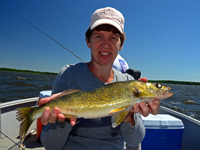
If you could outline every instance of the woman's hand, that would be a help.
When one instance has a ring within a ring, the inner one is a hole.
[[[139,104],[137,103],[134,105],[128,114],[123,121],[125,122],[129,122],[133,127],[135,124],[135,122],[133,116],[134,113],[138,113],[138,112],[145,117],[149,115],[149,113],[154,114],[152,115],[157,115],[159,111],[160,107],[160,102],[159,100],[155,100],[153,101],[148,103],[148,105],[144,102],[140,102]]]
[[[65,120],[71,121],[70,122],[73,127],[76,123],[76,118],[65,118],[65,116],[64,115],[60,113],[60,109],[57,107],[56,107],[51,110],[50,109],[49,107],[46,107],[43,112],[42,116],[41,117],[41,122],[43,125],[47,125],[49,123],[55,123],[57,119],[59,122],[63,122]],[[58,94],[54,94],[49,97],[43,98],[39,100],[39,105],[43,105],[47,103],[57,96],[58,96],[62,93],[56,93]]]
[[[155,100],[151,102],[148,102],[147,104],[144,102],[140,102],[139,104],[137,103],[134,105],[130,111],[133,113],[138,113],[138,112],[145,117],[149,115],[149,113],[154,114],[152,115],[157,115],[159,111],[160,107],[160,102],[159,100]]]

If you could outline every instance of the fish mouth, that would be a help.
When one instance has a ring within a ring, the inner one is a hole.
[[[169,91],[171,88],[170,89],[166,91],[157,98],[160,100],[161,100],[171,97],[173,94],[173,92]]]

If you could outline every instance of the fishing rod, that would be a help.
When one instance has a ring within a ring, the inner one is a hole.
[[[35,28],[48,37],[58,44],[65,49],[75,56],[79,59],[85,63],[85,61],[83,60],[75,54],[60,43],[56,40],[50,36],[40,29],[31,23],[26,20],[20,16],[16,14],[15,15],[17,16],[21,19],[23,20]],[[23,145],[20,145],[14,141],[0,130],[1,135],[2,134],[16,145],[19,146],[20,149],[24,149]]]
[[[0,132],[2,134],[11,141],[16,145],[20,147],[18,148],[23,148],[23,147],[14,141],[9,137],[1,131]]]
[[[31,23],[27,21],[27,20],[16,14],[15,15],[17,16],[21,19],[23,20],[38,30],[51,39],[65,49],[75,56],[79,59],[85,63],[87,63],[79,57],[71,51],[64,46],[56,40],[50,36],[40,29]]]

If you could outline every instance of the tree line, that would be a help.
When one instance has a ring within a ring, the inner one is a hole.
[[[9,68],[0,68],[0,71],[8,71],[15,72],[28,73],[41,74],[55,75],[56,75],[59,73],[47,72],[36,71],[28,70],[15,69]]]

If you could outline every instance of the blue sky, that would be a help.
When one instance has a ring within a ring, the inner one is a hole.
[[[73,64],[81,61],[40,32],[19,18],[15,14],[19,15],[27,20],[51,36],[80,57],[85,61],[90,61],[90,49],[86,46],[85,37],[85,31],[88,29],[91,15],[96,9],[108,6],[113,7],[122,12],[125,18],[125,27],[126,39],[124,46],[120,52],[121,56],[128,62],[130,68],[141,70],[142,76],[152,80],[168,80],[193,81],[200,82],[200,0],[103,0],[99,1],[95,0],[41,0],[0,0],[0,67],[2,67],[40,71],[58,72],[66,64]]]

